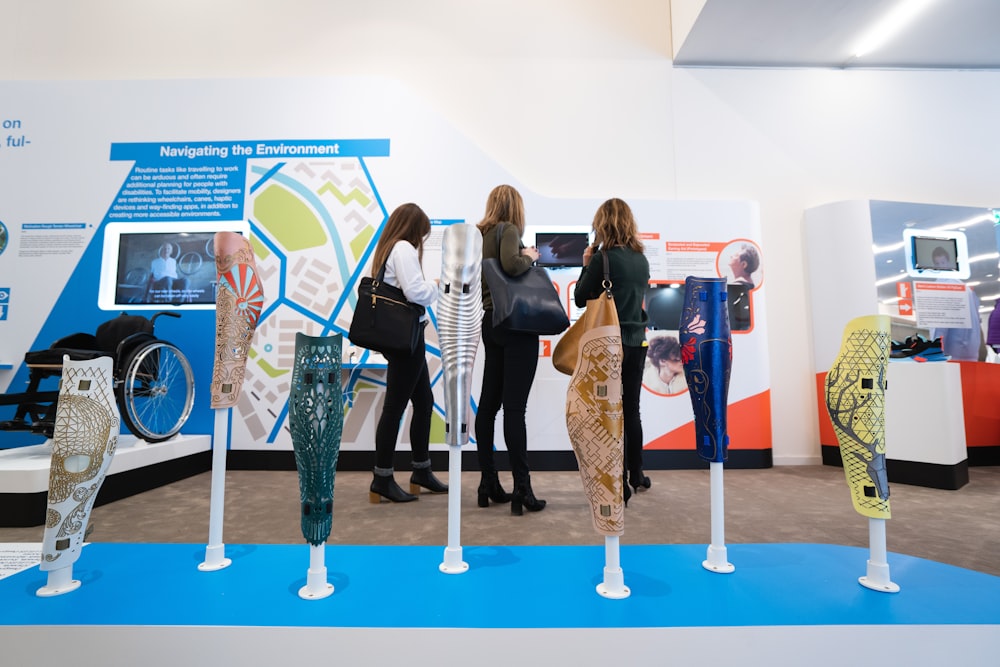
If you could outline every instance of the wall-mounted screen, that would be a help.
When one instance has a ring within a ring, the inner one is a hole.
[[[244,220],[224,223],[214,222],[194,223],[108,223],[105,232],[98,305],[103,310],[184,309],[214,309],[217,281],[213,244],[215,234],[220,231],[233,231],[249,236],[249,227]]]
[[[535,236],[535,244],[540,256],[535,265],[546,267],[581,267],[583,263],[583,253],[590,241],[587,232],[537,232]]]
[[[911,276],[927,278],[939,278],[968,279],[971,274],[965,233],[958,231],[915,230],[907,228],[904,232],[904,246],[908,272]]]
[[[676,283],[660,283],[647,286],[645,297],[645,306],[649,319],[647,325],[649,329],[676,331],[679,329],[680,321],[683,308],[684,292],[684,285]]]

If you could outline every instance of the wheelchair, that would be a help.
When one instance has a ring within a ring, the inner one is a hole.
[[[190,416],[194,400],[194,377],[188,358],[174,345],[154,336],[155,321],[159,316],[180,317],[176,312],[159,312],[151,318],[124,313],[100,325],[95,334],[77,333],[58,339],[47,349],[26,352],[24,359],[29,371],[27,392],[0,395],[0,406],[17,405],[13,420],[0,421],[0,431],[26,431],[52,438],[59,392],[41,390],[42,380],[61,375],[64,354],[75,360],[87,360],[110,355],[114,369],[114,390],[123,423],[136,437],[150,443],[161,442],[176,435]]]

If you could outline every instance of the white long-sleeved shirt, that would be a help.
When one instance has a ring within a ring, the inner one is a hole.
[[[419,305],[430,306],[437,302],[438,290],[436,283],[424,279],[417,249],[407,241],[401,240],[396,242],[388,257],[384,278],[386,283],[400,288],[408,300]],[[422,319],[427,320],[426,313]]]

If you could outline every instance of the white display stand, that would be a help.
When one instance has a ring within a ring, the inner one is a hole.
[[[869,518],[869,539],[870,556],[867,562],[867,571],[865,576],[859,577],[859,583],[867,588],[880,592],[895,593],[901,588],[890,580],[889,567],[887,559],[885,519]]]
[[[618,536],[605,536],[605,553],[606,563],[604,569],[604,580],[595,588],[601,596],[611,599],[623,599],[629,597],[631,593],[630,589],[625,585],[623,571],[620,565],[620,545]]]
[[[448,543],[444,552],[444,560],[439,566],[440,571],[447,574],[460,574],[468,571],[469,565],[462,560],[462,550],[460,536],[461,514],[461,446],[449,446],[448,537]]]
[[[316,600],[326,598],[334,592],[334,586],[327,581],[327,569],[325,565],[325,545],[310,545],[310,564],[307,573],[307,584],[299,589],[298,594],[300,598],[308,600]]]
[[[710,462],[711,496],[711,543],[707,550],[707,557],[701,565],[707,570],[718,573],[732,573],[735,569],[734,565],[728,562],[724,534],[724,505],[723,462]]]
[[[917,462],[947,466],[961,465],[967,458],[967,453],[963,409],[963,397],[960,365],[956,363],[936,362],[931,363],[889,362],[887,375],[888,387],[886,393],[886,458],[895,461]]]
[[[213,451],[210,502],[209,536],[205,559],[197,568],[202,571],[216,571],[231,565],[231,560],[225,557],[225,546],[223,542],[224,500],[225,487],[226,455],[229,438],[229,431],[231,415],[231,408],[215,409],[214,433],[212,447]]]

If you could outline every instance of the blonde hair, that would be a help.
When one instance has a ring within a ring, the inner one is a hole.
[[[514,225],[518,230],[519,236],[523,236],[525,228],[524,215],[524,207],[522,198],[516,189],[509,185],[503,184],[495,187],[489,194],[483,219],[478,223],[477,227],[484,235],[497,224],[501,222],[508,222]]]
[[[600,245],[605,249],[617,247],[624,247],[640,253],[644,251],[644,244],[639,240],[637,225],[632,212],[627,203],[617,198],[613,198],[606,201],[600,206],[595,214],[592,225],[595,232],[595,243]]]
[[[421,260],[424,240],[431,230],[429,218],[421,208],[414,203],[406,203],[399,206],[392,212],[378,241],[373,257],[371,271],[371,276],[375,277],[386,262],[396,242],[400,240],[405,240],[415,247]]]

